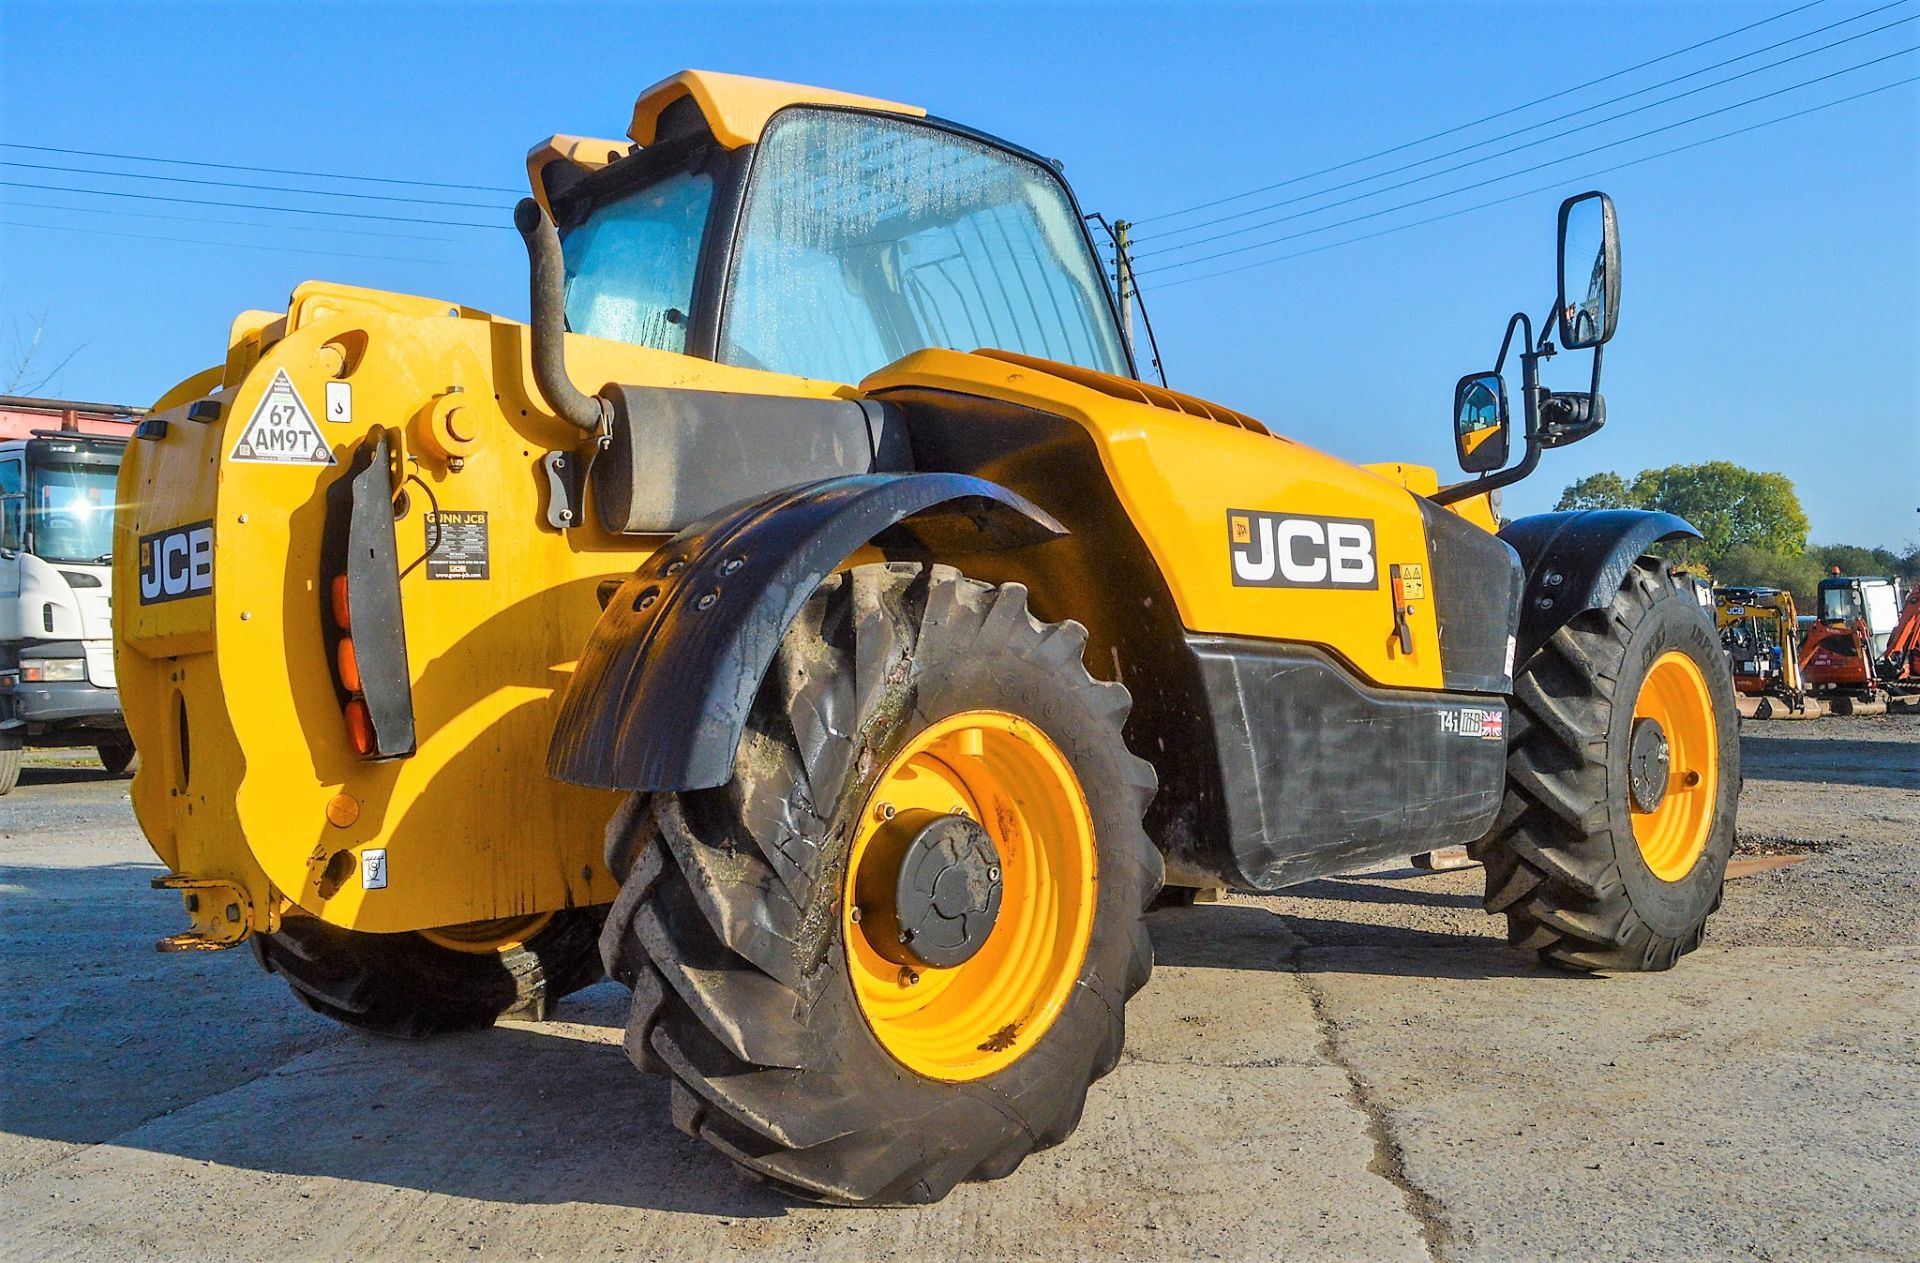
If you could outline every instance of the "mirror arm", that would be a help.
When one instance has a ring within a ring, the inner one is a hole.
[[[1540,405],[1544,392],[1539,383],[1538,362],[1555,353],[1543,334],[1539,347],[1533,345],[1533,325],[1524,312],[1518,312],[1510,319],[1494,371],[1497,375],[1503,369],[1515,329],[1520,328],[1524,333],[1520,355],[1522,372],[1522,408],[1525,448],[1521,461],[1510,468],[1444,487],[1427,498],[1437,504],[1446,505],[1512,484],[1530,475],[1538,464],[1543,449],[1539,441]]]
[[[1523,347],[1530,346],[1533,340],[1533,327],[1525,312],[1516,312],[1509,321],[1493,371],[1496,376],[1502,374],[1516,328],[1524,328]]]

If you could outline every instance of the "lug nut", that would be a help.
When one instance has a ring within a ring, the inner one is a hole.
[[[850,921],[855,924],[861,923],[863,915],[860,907],[856,905],[850,910],[849,917]]]
[[[877,806],[876,813],[881,820],[892,820],[898,812],[892,802],[882,801]]]
[[[910,967],[902,967],[899,976],[900,985],[905,986],[917,985],[920,980],[919,974]]]

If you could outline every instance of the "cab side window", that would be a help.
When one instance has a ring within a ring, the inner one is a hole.
[[[0,550],[17,551],[23,547],[24,537],[25,489],[23,465],[18,458],[0,458]]]

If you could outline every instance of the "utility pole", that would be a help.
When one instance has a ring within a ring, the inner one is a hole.
[[[1116,276],[1122,332],[1129,354],[1133,353],[1134,343],[1133,329],[1134,283],[1133,270],[1129,251],[1130,221],[1116,220],[1113,225]]]

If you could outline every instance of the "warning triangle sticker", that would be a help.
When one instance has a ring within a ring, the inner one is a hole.
[[[332,466],[337,462],[308,409],[297,393],[286,371],[281,368],[253,411],[231,453],[230,460],[250,462]]]

